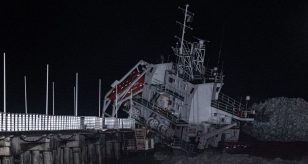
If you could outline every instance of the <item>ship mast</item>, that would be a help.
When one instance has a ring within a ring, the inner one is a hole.
[[[192,30],[192,28],[186,24],[192,21],[191,20],[191,19],[194,14],[189,11],[188,10],[189,4],[185,5],[185,9],[179,7],[179,9],[183,11],[184,13],[184,18],[183,23],[177,21],[176,23],[182,26],[182,29],[181,38],[176,36],[177,40],[178,38],[180,42],[180,47],[173,48],[174,51],[176,56],[177,56],[176,69],[176,74],[181,77],[189,81],[190,80],[193,78],[192,62],[191,57],[188,50],[189,46],[189,41],[188,43],[185,39],[186,28]]]
[[[185,6],[184,21],[182,25],[183,25],[181,39],[180,50],[179,54],[180,52],[180,55],[183,55],[183,46],[185,34],[185,31],[186,27],[187,27],[191,29],[190,27],[186,25],[186,22],[189,15],[188,14],[188,9],[189,5],[187,3]]]
[[[194,15],[195,14],[189,11],[188,10],[189,5],[185,5],[185,9],[181,8],[178,8],[184,12],[184,23],[176,22],[182,26],[182,28],[181,37],[177,37],[175,38],[179,39],[180,45],[173,48],[175,54],[177,58],[176,65],[176,74],[182,78],[188,81],[199,80],[204,78],[205,70],[204,66],[205,50],[205,41],[197,38],[197,42],[192,42],[185,40],[186,29],[193,30],[193,28],[187,25],[187,24],[191,22]]]

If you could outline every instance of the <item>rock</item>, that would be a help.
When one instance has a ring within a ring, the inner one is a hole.
[[[253,123],[245,125],[243,128],[243,131],[260,140],[265,141],[281,141],[285,142],[300,141],[308,141],[308,103],[304,99],[298,98],[290,98],[281,97],[269,99],[262,103],[254,104],[252,105],[252,109],[256,110],[255,120]]]

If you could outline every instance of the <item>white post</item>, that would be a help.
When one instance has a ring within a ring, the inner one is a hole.
[[[98,104],[99,102],[98,109],[98,117],[102,116],[101,115],[101,79],[99,79],[99,99]]]
[[[27,79],[25,75],[24,78],[24,82],[25,96],[25,114],[29,113],[28,112],[27,105]]]
[[[118,111],[117,102],[118,101],[117,98],[118,100],[117,93],[118,95],[117,90],[117,85],[114,87],[116,87],[116,91],[115,100],[115,113],[116,111],[115,115],[117,119],[117,109]]]
[[[180,55],[184,54],[183,53],[184,39],[186,24],[187,16],[187,10],[189,6],[188,3],[185,7],[185,12],[183,26],[181,39],[180,50]]]
[[[48,115],[48,88],[49,82],[48,84],[49,79],[48,81],[49,75],[49,66],[47,63],[47,73],[46,86],[46,115]]]
[[[130,98],[130,107],[129,114],[129,118],[131,118],[132,112],[133,108],[132,110],[133,103],[133,99],[132,101],[133,96],[133,92],[131,88],[131,90],[130,93],[131,91]]]
[[[3,84],[3,93],[4,91],[3,96],[3,100],[4,98],[3,103],[3,109],[5,114],[6,112],[6,62],[5,53],[3,53],[3,64],[4,62],[3,69],[3,77],[4,77],[3,81],[4,79]]]
[[[78,71],[76,74],[76,97],[75,104],[76,102],[75,109],[75,116],[79,115],[78,114]]]
[[[55,82],[52,82],[52,93],[53,99],[52,97],[53,104],[52,102],[53,106],[53,115],[55,115],[55,102],[54,104],[55,100],[54,90],[54,86]]]
[[[74,114],[75,116],[76,106],[76,89],[74,85]]]

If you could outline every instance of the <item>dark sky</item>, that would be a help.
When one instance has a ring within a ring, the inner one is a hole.
[[[105,94],[114,80],[119,79],[133,66],[141,59],[155,63],[159,62],[162,54],[166,58],[172,54],[171,47],[176,41],[173,37],[179,33],[179,27],[174,21],[183,19],[181,13],[177,8],[187,3],[191,5],[190,10],[195,13],[194,21],[191,25],[195,29],[188,34],[209,40],[207,60],[211,66],[216,65],[219,47],[222,40],[222,59],[224,63],[224,71],[226,75],[223,92],[235,97],[250,95],[255,102],[271,97],[282,96],[308,98],[307,90],[308,77],[308,4],[298,1],[268,0],[232,1],[228,0],[172,1],[140,1],[136,2],[128,1],[105,1],[101,0],[77,1],[54,0],[52,1],[16,1],[0,2],[0,52],[7,52],[7,112],[20,112],[24,110],[24,99],[23,76],[28,75],[29,112],[44,113],[45,109],[45,93],[46,63],[50,64],[50,79],[56,83],[56,114],[73,114],[73,89],[75,72],[79,72],[79,107],[81,115],[96,115],[98,106],[98,78],[102,78],[103,84],[102,93]],[[3,99],[2,88],[0,98]],[[222,36],[223,26],[225,35]],[[1,80],[0,85],[4,85]]]

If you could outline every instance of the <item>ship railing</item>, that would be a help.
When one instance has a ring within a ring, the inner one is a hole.
[[[230,105],[235,106],[241,109],[245,109],[247,107],[239,100],[237,100],[229,96],[222,93],[220,93],[218,99],[218,100]]]
[[[160,84],[161,85],[152,85],[155,86],[158,90],[160,92],[165,92],[183,101],[184,101],[184,96],[182,96],[186,94],[185,93],[180,91],[175,87],[171,87],[169,84],[168,86]]]
[[[245,105],[239,101],[232,98],[224,94],[220,93],[218,99],[212,101],[211,106],[223,111],[227,112],[233,115],[243,118],[252,118],[254,113],[252,110],[248,110],[246,106],[246,103]]]
[[[223,82],[223,76],[224,78],[223,74],[216,71],[213,71],[212,69],[210,70],[206,70],[205,73],[205,80],[210,82],[221,83]]]
[[[243,118],[253,118],[253,111],[245,110],[242,109],[237,107],[231,106],[225,103],[213,100],[211,104],[211,106],[223,111],[227,112],[233,115]]]
[[[102,128],[103,124],[103,119],[99,117],[88,116],[84,116],[83,118],[82,116],[82,123],[83,121],[82,125],[85,126],[82,128],[87,129],[102,129],[103,127]]]
[[[104,123],[105,127],[103,128],[110,129],[135,129],[135,120],[132,118],[119,118],[107,117],[109,118],[105,118],[105,125]]]
[[[100,117],[92,116],[83,116],[82,118],[81,116],[83,129],[87,129],[87,130],[91,129],[95,130],[108,129],[135,129],[135,120],[131,118],[123,118],[105,117],[104,119]],[[103,119],[104,121],[104,127],[103,124]]]
[[[184,122],[170,112],[164,109],[163,109],[152,103],[147,101],[147,100],[140,98],[137,97],[133,99],[136,103],[140,104],[157,113],[163,116],[169,120],[175,123],[180,123],[181,121]]]

